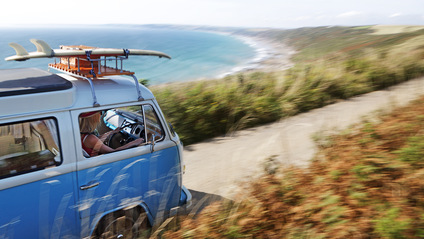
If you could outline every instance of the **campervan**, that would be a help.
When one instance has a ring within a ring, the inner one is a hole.
[[[5,59],[21,61],[33,58],[53,57],[56,62],[49,65],[50,71],[33,68],[7,69],[0,70],[0,238],[136,238],[166,219],[175,215],[182,206],[191,206],[191,193],[181,184],[185,166],[183,160],[183,145],[171,124],[167,122],[152,92],[138,82],[133,72],[122,70],[122,61],[128,59],[130,55],[146,55],[171,58],[162,52],[128,49],[110,49],[81,46],[64,46],[53,51],[45,41],[31,40],[37,47],[37,52],[28,53],[24,48],[14,42],[10,44],[16,51],[16,55]]]

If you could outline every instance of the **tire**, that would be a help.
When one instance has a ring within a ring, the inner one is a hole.
[[[141,214],[139,208],[133,208],[128,210],[121,210],[110,214],[104,217],[98,227],[97,232],[97,238],[104,239],[110,239],[114,238],[125,239],[132,239],[139,238],[139,236],[146,236],[149,232],[149,225],[147,215],[144,211]]]

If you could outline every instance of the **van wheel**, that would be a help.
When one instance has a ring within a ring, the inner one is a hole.
[[[139,210],[133,209],[131,210],[123,210],[113,213],[113,216],[105,219],[102,224],[99,228],[98,234],[98,238],[103,239],[111,239],[115,238],[124,239],[130,239],[137,238],[141,235],[145,236],[148,231],[148,225],[149,225],[146,213],[139,213]]]

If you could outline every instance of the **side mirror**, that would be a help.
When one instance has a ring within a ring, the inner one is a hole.
[[[168,123],[172,136],[175,137],[176,135],[176,133],[171,123],[169,121]]]

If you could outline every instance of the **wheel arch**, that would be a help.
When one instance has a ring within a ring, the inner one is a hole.
[[[105,222],[108,217],[112,216],[117,213],[124,212],[130,210],[138,210],[139,213],[146,213],[150,226],[152,226],[155,224],[155,220],[152,215],[147,205],[143,202],[139,203],[136,203],[116,208],[105,212],[97,216],[93,219],[93,221],[90,233],[90,238],[97,238],[97,233],[101,226],[102,226],[103,222]]]

